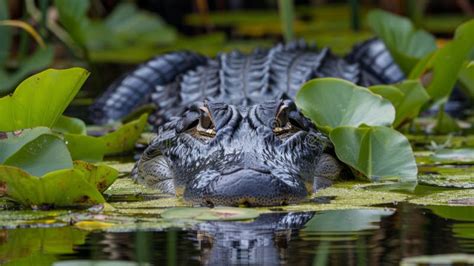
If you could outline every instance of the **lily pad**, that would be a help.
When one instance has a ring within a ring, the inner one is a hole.
[[[376,223],[379,223],[383,217],[390,216],[396,212],[392,209],[350,209],[348,210],[335,210],[318,213],[306,224],[304,229],[301,230],[304,232],[319,232],[324,233],[333,232],[354,232],[380,228]]]
[[[393,129],[385,127],[339,127],[330,132],[330,138],[334,145],[336,154],[339,159],[363,174],[371,180],[375,181],[387,179],[395,179],[401,181],[416,181],[417,172],[417,168],[414,156],[409,142],[402,134]]]
[[[147,123],[147,114],[143,114],[139,119],[130,122],[120,127],[115,131],[100,137],[89,136],[85,135],[65,133],[64,138],[71,153],[72,158],[75,160],[82,160],[92,162],[102,161],[103,157],[107,155],[114,155],[119,154],[133,150],[134,146],[144,129]]]
[[[82,161],[74,161],[74,169],[80,170],[84,174],[84,178],[91,184],[95,186],[99,192],[103,192],[109,188],[113,183],[116,179],[118,175],[118,171],[111,167],[104,165],[95,165]]]
[[[433,186],[447,187],[456,188],[474,188],[474,166],[470,165],[459,164],[447,164],[435,162],[437,164],[419,165],[419,174],[418,179],[420,183],[427,184]]]
[[[42,126],[48,127],[52,127],[72,100],[85,81],[89,74],[85,69],[79,68],[69,68],[71,69],[59,70],[49,69],[32,76],[23,81],[16,89],[13,94],[0,98],[0,131],[14,131],[20,129],[30,128]]]
[[[369,25],[378,37],[382,39],[397,63],[405,73],[410,73],[411,69],[416,65],[419,59],[436,49],[436,44],[434,36],[423,30],[416,30],[415,28],[409,19],[381,10],[374,10],[369,13],[367,17]]]
[[[253,219],[259,216],[259,212],[254,209],[244,208],[218,207],[214,208],[175,208],[169,209],[163,212],[160,216],[166,219],[186,219],[205,220],[209,221],[214,220],[226,221],[241,220]]]
[[[321,129],[328,132],[337,127],[342,126],[352,126],[356,127],[363,124],[374,126],[391,126],[395,118],[395,110],[392,104],[387,100],[365,88],[357,86],[354,84],[344,80],[333,78],[320,78],[308,82],[303,85],[296,97],[296,103],[303,113],[308,117]]]
[[[431,157],[431,159],[435,161],[448,162],[474,163],[474,149],[472,148],[467,148],[463,149],[444,149],[436,151]]]
[[[14,132],[3,132],[3,139],[0,139],[0,150],[3,150],[0,154],[0,163],[13,166],[19,167],[26,171],[32,175],[40,176],[52,171],[61,169],[72,168],[72,163],[71,156],[65,144],[61,138],[54,134],[47,128],[40,127],[32,129],[18,130]]]
[[[403,266],[407,266],[430,265],[467,265],[474,264],[474,255],[466,254],[443,254],[439,255],[435,255],[417,256],[403,259],[400,265]]]
[[[97,162],[102,161],[104,156],[106,153],[106,147],[105,142],[101,139],[96,137],[78,134],[64,133],[64,139],[71,154],[72,160],[81,160],[89,162]]]
[[[148,114],[142,114],[139,119],[135,120],[124,125],[115,131],[99,138],[105,143],[107,155],[119,154],[130,150],[134,148],[135,143],[140,136],[144,129],[147,123]]]
[[[81,162],[76,162],[75,168],[54,171],[40,177],[30,175],[26,172],[18,168],[4,165],[0,165],[0,182],[2,189],[4,195],[13,200],[25,206],[37,207],[48,206],[87,206],[106,202],[97,188],[101,189],[105,189],[118,175],[117,171],[105,166],[98,166],[98,167]]]
[[[427,205],[431,207],[436,206],[462,206],[461,202],[457,202],[452,200],[456,200],[468,198],[472,198],[474,194],[474,189],[458,189],[456,190],[452,189],[450,190],[446,190],[428,195],[423,197],[417,197],[409,200],[410,203],[421,205]],[[471,211],[471,218],[474,214]],[[471,209],[472,209],[472,206],[468,205]],[[451,208],[446,208],[447,211]]]
[[[64,115],[59,117],[59,118],[54,125],[52,129],[54,131],[62,133],[68,133],[85,135],[86,133],[86,126],[85,122],[80,119],[72,117],[64,116]]]

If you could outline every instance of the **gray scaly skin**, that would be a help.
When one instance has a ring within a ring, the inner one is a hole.
[[[279,45],[267,50],[256,50],[248,56],[238,52],[221,54],[214,60],[186,52],[168,54],[154,59],[142,65],[115,83],[93,106],[93,118],[98,122],[109,121],[126,114],[147,100],[154,102],[158,109],[151,117],[150,122],[159,127],[157,136],[145,151],[132,172],[132,179],[167,193],[176,194],[193,203],[201,205],[233,205],[270,206],[299,202],[315,191],[332,183],[340,174],[343,166],[333,155],[332,146],[325,136],[316,130],[313,124],[300,113],[292,101],[301,85],[311,79],[319,77],[339,77],[364,86],[376,84],[393,83],[403,79],[403,75],[382,43],[377,40],[370,40],[355,47],[346,58],[335,57],[328,49],[317,50],[301,42]],[[160,69],[151,68],[150,65],[162,65]],[[153,74],[143,76],[144,69]]]

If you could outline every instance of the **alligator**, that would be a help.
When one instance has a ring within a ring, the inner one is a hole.
[[[95,123],[106,123],[120,119],[145,103],[153,103],[157,109],[149,118],[149,122],[158,127],[158,135],[149,145],[138,160],[132,172],[132,178],[138,182],[166,193],[175,194],[196,205],[229,205],[270,206],[290,204],[302,201],[314,191],[328,186],[345,172],[345,166],[335,158],[331,142],[298,109],[292,101],[301,85],[316,77],[338,77],[363,86],[400,82],[404,76],[381,40],[371,39],[354,46],[351,52],[344,57],[335,56],[328,48],[320,49],[301,41],[277,45],[269,49],[255,49],[250,55],[236,51],[219,54],[214,60],[189,51],[168,53],[154,58],[142,64],[113,83],[91,107],[92,118]]]

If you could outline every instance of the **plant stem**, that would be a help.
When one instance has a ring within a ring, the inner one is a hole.
[[[293,23],[294,17],[294,11],[293,0],[280,0],[278,1],[280,17],[283,33],[284,38],[286,42],[289,42],[294,39]]]

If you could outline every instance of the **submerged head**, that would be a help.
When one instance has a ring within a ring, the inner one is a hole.
[[[318,163],[323,153],[326,140],[298,110],[291,100],[279,100],[248,107],[236,106],[213,102],[209,102],[193,106],[181,117],[166,124],[159,129],[158,136],[145,151],[133,172],[134,177],[148,185],[179,196],[183,196],[185,200],[204,205],[239,205],[264,206],[279,205],[297,202],[303,199],[312,192]]]

